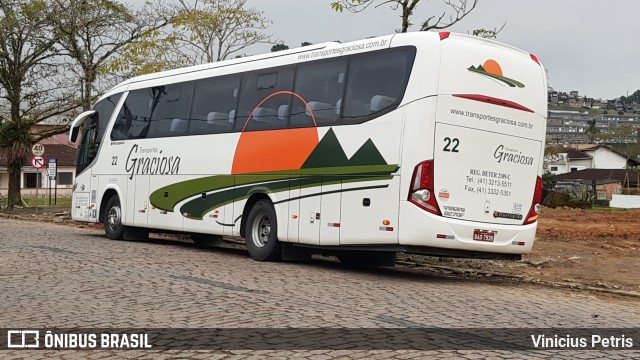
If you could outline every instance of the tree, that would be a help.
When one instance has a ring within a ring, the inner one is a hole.
[[[341,12],[345,10],[355,13],[361,12],[376,3],[375,7],[381,6],[387,4],[391,4],[391,7],[394,11],[401,10],[401,25],[399,32],[407,32],[411,24],[410,19],[415,9],[421,0],[339,0],[331,3],[331,7],[335,10]],[[420,26],[420,31],[437,30],[445,29],[457,23],[469,14],[476,6],[479,0],[442,0],[449,8],[449,16],[447,16],[447,12],[427,18]]]
[[[597,127],[597,122],[596,118],[594,118],[588,122],[588,126],[584,133],[587,134],[587,135],[589,139],[589,143],[594,143],[595,136],[599,133],[599,129]]]
[[[241,51],[252,45],[260,43],[271,43],[271,36],[264,33],[270,23],[264,16],[264,13],[246,5],[247,0],[174,0],[173,4],[178,10],[175,20],[170,28],[148,33],[128,46],[121,61],[115,64],[114,69],[123,70],[133,70],[137,74],[147,73],[179,67],[212,62],[244,56]]]
[[[76,72],[79,81],[81,104],[83,110],[89,110],[94,100],[96,85],[99,75],[110,72],[109,65],[112,58],[120,54],[127,45],[147,34],[155,31],[171,23],[175,15],[162,6],[162,12],[153,12],[151,3],[136,12],[115,0],[54,0],[58,5],[67,9],[65,13],[55,19],[56,29],[60,38],[60,43],[68,56],[76,62],[78,68]]]
[[[553,190],[557,182],[554,175],[548,170],[543,173],[542,177],[543,183],[543,189],[549,190]]]
[[[271,52],[275,52],[289,49],[289,46],[288,46],[282,42],[279,42],[272,46],[271,51]]]
[[[305,42],[307,41],[301,43],[301,47],[313,45],[311,42]]]
[[[190,6],[187,0],[177,0],[183,7],[176,21],[177,25],[185,31],[181,40],[193,50],[201,55],[201,62],[211,62],[223,60],[236,53],[254,44],[269,42],[271,37],[262,32],[267,29],[270,22],[264,17],[264,13],[246,5],[247,0],[197,0]]]
[[[20,177],[22,164],[29,152],[32,144],[52,135],[64,132],[67,128],[62,124],[36,134],[31,133],[33,125],[69,111],[74,105],[67,81],[65,64],[59,59],[58,37],[52,24],[54,18],[60,16],[62,10],[50,1],[44,0],[0,0],[0,77],[0,97],[7,104],[8,112],[3,113],[0,119],[0,153],[7,161],[9,177],[8,209],[20,204]]]

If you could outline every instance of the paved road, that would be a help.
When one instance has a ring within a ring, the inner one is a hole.
[[[109,241],[99,231],[89,227],[83,228],[0,218],[0,328],[229,328],[238,327],[345,328],[387,328],[410,327],[455,328],[529,328],[574,327],[605,328],[638,327],[640,323],[640,300],[601,298],[592,295],[525,285],[490,283],[471,280],[454,280],[405,269],[353,270],[331,261],[315,260],[309,264],[265,263],[252,261],[244,250],[231,248],[199,248],[187,242],[157,239],[146,242]],[[334,350],[276,351],[221,350],[214,352],[172,350],[161,355],[194,358],[276,358],[289,357],[323,359],[344,358],[498,358],[528,357],[541,358],[608,358],[640,357],[640,351],[515,351],[438,350],[428,351],[393,350],[355,351]],[[0,350],[1,358],[100,358],[104,356],[123,358],[156,358],[161,354],[153,351],[30,351]]]

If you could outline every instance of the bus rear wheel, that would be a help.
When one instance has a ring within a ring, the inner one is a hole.
[[[276,261],[281,259],[282,255],[282,247],[277,238],[277,222],[275,210],[270,201],[264,199],[256,202],[251,209],[247,218],[245,230],[245,238],[246,246],[250,255],[254,260],[263,261]]]
[[[105,209],[105,215],[103,220],[105,233],[108,238],[114,240],[119,240],[123,239],[124,226],[122,223],[122,211],[119,198],[118,196],[113,196],[108,199]]]

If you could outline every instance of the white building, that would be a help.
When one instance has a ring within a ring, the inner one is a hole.
[[[587,169],[623,169],[627,166],[639,166],[638,162],[629,158],[610,146],[599,144],[579,144],[565,147],[555,146],[548,147],[550,154],[544,156],[545,168],[554,174],[560,174]]]

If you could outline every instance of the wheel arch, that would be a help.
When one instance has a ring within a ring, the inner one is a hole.
[[[102,195],[99,208],[99,212],[98,219],[101,224],[104,220],[104,214],[107,202],[112,196],[116,195],[120,199],[120,203],[122,214],[122,218],[125,219],[125,212],[126,210],[124,205],[123,207],[123,197],[120,188],[116,186],[107,186],[103,194]]]
[[[241,237],[245,238],[245,227],[248,215],[252,208],[258,201],[263,200],[268,200],[272,205],[276,211],[276,217],[278,212],[274,204],[273,200],[268,194],[261,192],[257,193],[253,193],[247,200],[244,206],[241,219],[240,228],[240,233]],[[278,221],[277,217],[275,221]]]

